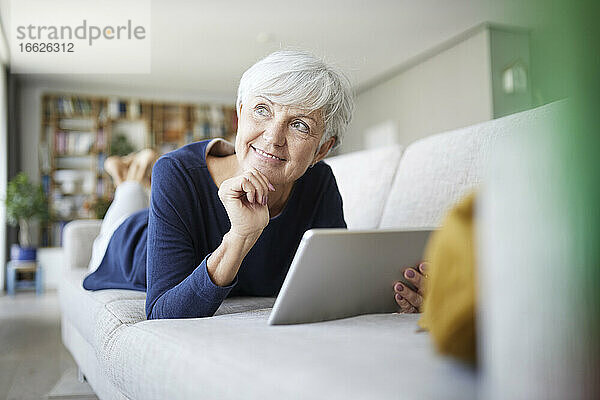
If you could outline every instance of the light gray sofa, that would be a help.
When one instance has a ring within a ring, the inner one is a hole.
[[[101,399],[309,399],[313,398],[366,399],[467,399],[476,397],[478,379],[474,370],[436,354],[426,333],[417,332],[417,315],[389,314],[366,315],[328,322],[288,326],[268,326],[267,321],[274,298],[228,298],[213,317],[201,319],[147,321],[144,312],[145,293],[123,290],[86,291],[82,287],[93,239],[99,230],[100,221],[73,221],[64,229],[65,273],[59,292],[62,311],[62,338],[93,389]],[[540,108],[465,128],[428,137],[404,148],[397,146],[337,156],[326,160],[333,167],[344,202],[344,210],[349,229],[438,227],[445,212],[465,194],[480,185],[487,160],[501,137],[508,135],[525,123],[545,118],[547,109]]]

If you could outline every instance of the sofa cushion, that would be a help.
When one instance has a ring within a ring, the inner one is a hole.
[[[63,315],[72,323],[80,333],[90,344],[94,344],[95,332],[99,315],[102,309],[107,305],[115,301],[126,300],[136,300],[144,302],[146,294],[143,292],[119,289],[114,289],[94,291],[85,290],[82,285],[83,280],[88,271],[84,269],[77,268],[72,270],[66,269],[63,272],[63,278],[60,285],[59,298]],[[142,313],[144,320],[146,316]]]
[[[109,339],[105,336],[114,335],[121,325],[130,325],[146,320],[145,307],[146,292],[118,289],[91,291],[85,290],[81,284],[88,271],[82,269],[66,270],[59,294],[61,308],[64,318],[68,319],[88,342],[95,346]],[[272,307],[276,298],[267,297],[235,297],[226,299],[215,313],[217,315],[236,313],[263,308]]]
[[[325,161],[333,170],[342,197],[345,220],[349,229],[375,229],[379,224],[383,210],[403,149],[400,145],[395,145],[371,150],[356,152],[328,158]]]
[[[63,237],[65,261],[65,265],[66,269],[87,268],[91,257],[93,244],[94,240],[100,231],[102,220],[75,220],[68,223],[63,230]]]
[[[383,212],[380,228],[413,228],[438,227],[445,213],[465,195],[476,188],[481,183],[484,167],[499,138],[507,135],[517,127],[536,117],[536,110],[532,110],[452,131],[431,136],[412,143],[405,151],[401,161]]]
[[[383,398],[422,398],[467,399],[475,397],[475,373],[434,355],[426,334],[415,332],[418,315],[378,314],[312,324],[270,326],[266,323],[271,309],[264,309],[200,319],[154,320],[119,327],[120,332],[103,345],[100,361],[106,376],[129,398],[152,400],[169,398],[194,399],[230,398],[260,399],[353,398],[360,399]]]
[[[145,299],[129,298],[124,297],[106,303],[103,308],[99,310],[96,318],[93,342],[99,359],[107,361],[106,354],[110,354],[116,349],[112,348],[117,341],[117,336],[121,334],[128,326],[133,325],[146,320],[145,307]],[[274,305],[275,298],[269,297],[233,297],[225,299],[215,313],[215,316],[245,312],[260,309],[270,308]]]

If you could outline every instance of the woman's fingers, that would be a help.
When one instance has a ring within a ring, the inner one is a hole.
[[[404,276],[408,281],[409,282],[415,286],[420,293],[422,293],[424,288],[424,278],[422,274],[415,269],[413,268],[407,268],[404,272]]]
[[[220,196],[230,196],[234,198],[246,197],[248,203],[253,204],[267,205],[269,191],[276,189],[273,186],[264,175],[255,169],[251,169],[243,172],[240,176],[228,183],[226,182],[219,188]]]
[[[423,302],[423,297],[419,294],[409,288],[405,285],[399,282],[397,282],[394,287],[395,293],[396,291],[396,296],[400,296],[405,299],[413,306],[417,309],[419,309]]]
[[[420,273],[426,278],[428,277],[427,273],[428,265],[426,262],[423,262],[419,264],[418,268]]]
[[[396,294],[395,297],[396,301],[400,308],[400,311],[406,313],[410,313],[413,307],[408,301],[398,294]]]
[[[418,309],[413,306],[405,299],[401,296],[397,294],[396,295],[396,301],[400,308],[400,312],[403,313],[419,313]]]
[[[253,203],[254,201],[256,190],[254,186],[248,177],[244,176],[242,176],[240,185],[242,197],[245,196],[247,200],[249,203]]]
[[[409,313],[418,313],[424,301],[422,295],[424,292],[425,286],[425,282],[427,278],[427,263],[422,262],[415,268],[409,268],[405,269],[403,274],[406,280],[416,287],[417,291],[413,290],[401,282],[396,282],[394,285],[395,299],[399,306],[402,312]]]
[[[263,195],[264,200],[264,204],[262,205],[266,205],[268,200],[269,191],[269,187],[267,184],[266,180],[263,175],[261,175],[258,171],[254,169],[250,171],[257,180],[260,183]]]
[[[267,205],[269,191],[275,191],[275,187],[271,184],[266,176],[256,169],[252,169],[248,171],[253,176],[260,185],[262,190],[261,194],[260,203],[264,205]],[[263,202],[264,199],[264,204]]]
[[[250,171],[245,171],[243,175],[245,182],[242,183],[242,188],[246,193],[247,198],[250,203],[256,203],[266,205],[268,188]]]
[[[255,176],[260,179],[265,186],[267,192],[270,191],[275,191],[275,187],[271,184],[267,177],[261,172],[255,169],[254,169],[252,170],[251,170]]]

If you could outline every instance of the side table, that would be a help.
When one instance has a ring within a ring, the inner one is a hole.
[[[12,260],[7,263],[7,291],[8,295],[14,296],[17,289],[26,288],[35,288],[36,294],[40,296],[43,292],[43,279],[41,266],[35,261],[20,261]],[[34,272],[34,280],[18,280],[18,272]]]

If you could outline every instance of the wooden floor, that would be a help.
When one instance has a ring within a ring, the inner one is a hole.
[[[76,364],[67,349],[63,346],[60,336],[60,315],[57,292],[50,292],[38,297],[33,293],[23,292],[17,294],[14,298],[4,295],[0,295],[0,399],[46,399],[49,392],[65,374],[69,373],[76,374]]]

